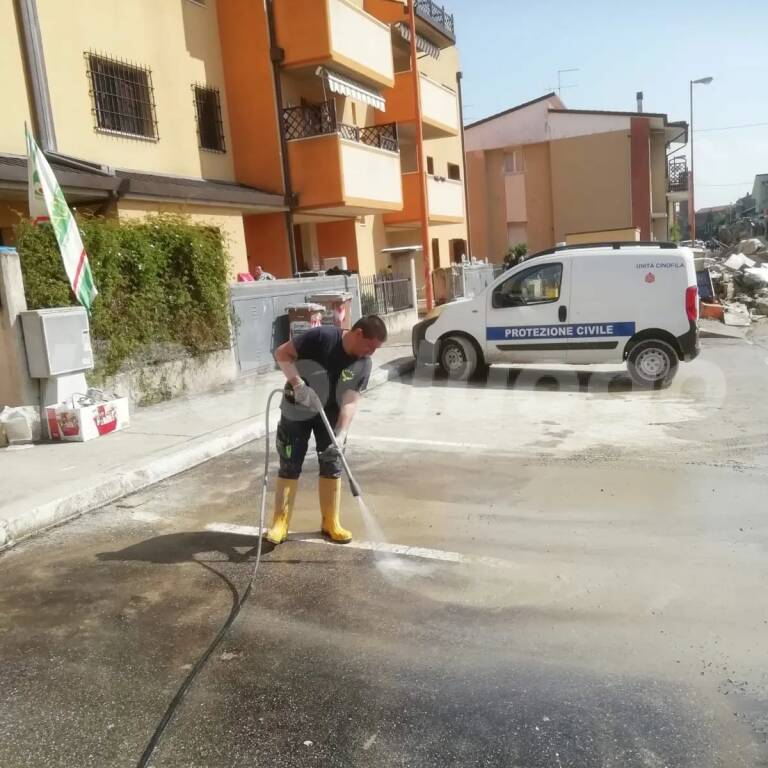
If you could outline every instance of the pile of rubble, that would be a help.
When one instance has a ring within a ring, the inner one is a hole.
[[[749,326],[751,322],[768,316],[768,246],[760,237],[740,241],[737,246],[709,253],[696,259],[701,305],[701,316],[722,320],[726,325]]]

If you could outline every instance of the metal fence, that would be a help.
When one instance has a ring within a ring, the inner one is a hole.
[[[497,265],[486,263],[461,263],[433,271],[432,275],[434,296],[436,303],[441,304],[460,298],[471,298],[482,292],[500,273],[496,269]]]
[[[370,314],[376,314],[383,315],[407,309],[413,308],[413,302],[411,280],[409,276],[394,274],[367,276],[359,278],[362,311],[363,315]]]

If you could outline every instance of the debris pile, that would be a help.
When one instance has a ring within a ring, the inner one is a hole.
[[[751,322],[768,316],[768,246],[762,238],[752,238],[740,241],[737,246],[720,249],[695,259],[701,300],[701,316],[721,320],[727,325],[748,326]]]

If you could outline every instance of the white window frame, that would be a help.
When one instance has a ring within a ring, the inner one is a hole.
[[[504,170],[505,174],[510,175],[514,174],[525,173],[525,161],[524,154],[522,149],[516,149],[504,155]]]

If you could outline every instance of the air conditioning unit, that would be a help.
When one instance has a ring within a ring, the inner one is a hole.
[[[347,257],[336,257],[334,258],[327,258],[323,259],[323,267],[326,271],[335,268],[347,271],[348,267]]]

